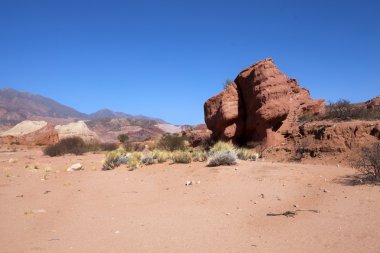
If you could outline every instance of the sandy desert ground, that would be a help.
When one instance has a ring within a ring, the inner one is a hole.
[[[68,156],[53,158],[43,156],[41,151],[36,149],[13,152],[3,149],[0,153],[0,252],[177,252],[380,252],[380,186],[370,185],[351,185],[350,177],[356,173],[353,169],[345,167],[263,162],[240,162],[237,166],[209,168],[203,163],[194,163],[190,165],[166,164],[153,165],[129,172],[124,166],[111,171],[100,171],[103,154],[89,154],[82,156]],[[267,216],[268,212],[279,213],[297,209],[317,209],[319,213],[300,211],[295,217],[277,216]],[[66,168],[77,161],[86,166],[83,171],[67,172]],[[194,181],[193,185],[185,186],[187,180]]]

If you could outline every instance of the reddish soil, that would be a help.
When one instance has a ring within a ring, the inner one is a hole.
[[[264,162],[241,162],[236,166],[209,168],[203,163],[193,163],[189,165],[173,165],[167,164],[153,165],[129,172],[124,166],[111,171],[100,171],[103,154],[87,154],[83,156],[68,156],[53,158],[43,156],[41,151],[24,149],[16,152],[2,149],[0,153],[0,235],[0,252],[194,252],[379,252],[380,244],[380,185],[351,185],[351,178],[356,173],[353,169],[346,167]],[[298,212],[294,218],[282,216],[266,216],[270,212],[278,213],[297,209],[318,209],[320,213]],[[77,161],[86,167],[83,171],[67,172],[66,168]],[[185,187],[186,180],[201,181]]]

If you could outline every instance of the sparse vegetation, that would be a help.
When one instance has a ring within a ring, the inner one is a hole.
[[[212,148],[210,149],[209,154],[211,155],[217,152],[228,151],[233,151],[235,150],[235,146],[232,144],[227,142],[219,141],[215,144],[214,144]]]
[[[370,146],[366,147],[363,148],[360,154],[360,158],[355,162],[354,162],[353,166],[366,177],[366,179],[375,181],[380,182],[380,142],[376,142]]]
[[[108,142],[106,143],[100,143],[99,146],[100,150],[105,151],[112,151],[118,149],[118,145],[116,143]]]
[[[150,153],[146,155],[141,159],[141,163],[144,165],[149,165],[157,163],[157,161],[154,157],[153,153]]]
[[[229,79],[226,79],[222,85],[223,85],[223,89],[226,89],[230,84],[235,83],[231,80]]]
[[[141,154],[136,152],[135,152],[131,154],[128,159],[127,163],[128,167],[130,170],[134,170],[140,167],[141,165]]]
[[[171,152],[163,150],[153,150],[153,158],[156,159],[158,163],[163,163],[169,160],[172,156]]]
[[[129,154],[127,153],[122,149],[118,149],[118,150],[111,151],[106,154],[106,157],[103,163],[103,165],[102,169],[105,170],[110,170],[121,165],[121,164],[125,164],[128,162],[129,158]]]
[[[212,167],[214,167],[224,165],[235,165],[237,162],[237,156],[234,150],[229,150],[225,151],[219,151],[215,152],[211,155],[210,155],[208,159],[207,166]]]
[[[61,140],[57,143],[53,145],[49,145],[44,151],[44,154],[50,156],[60,156],[66,154],[70,154],[81,155],[86,152],[91,151],[91,149],[81,138],[77,137],[72,137],[64,139]]]
[[[121,135],[117,135],[119,136],[117,137],[120,143],[124,144],[129,141],[129,136],[126,134],[119,134]]]
[[[255,161],[259,158],[259,154],[256,152],[250,149],[244,148],[237,148],[236,151],[237,157],[241,160],[251,160]]]
[[[159,149],[170,151],[181,150],[185,150],[186,148],[186,138],[177,134],[164,134],[159,141],[158,146]]]
[[[380,108],[368,109],[363,106],[352,104],[349,100],[343,99],[338,100],[338,101],[330,103],[326,106],[326,113],[323,115],[303,115],[298,119],[301,121],[307,122],[309,121],[324,120],[345,121],[354,119],[367,120],[380,120]]]
[[[192,157],[193,161],[202,162],[206,161],[208,156],[206,151],[203,149],[199,148],[195,148],[192,153]]]
[[[188,164],[186,163],[191,163],[192,159],[192,156],[190,152],[188,151],[175,151],[174,153],[173,151],[172,158],[174,163],[183,163]]]

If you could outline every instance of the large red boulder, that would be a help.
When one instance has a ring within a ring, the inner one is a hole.
[[[295,79],[290,79],[278,69],[271,59],[266,59],[251,66],[239,73],[233,84],[231,84],[222,92],[206,101],[204,108],[206,125],[212,132],[213,139],[220,139],[239,143],[262,142],[267,146],[272,146],[283,140],[281,133],[289,129],[290,125],[298,116],[306,114],[317,115],[325,112],[325,105],[324,100],[314,100],[310,98],[310,94],[308,90],[300,87]]]

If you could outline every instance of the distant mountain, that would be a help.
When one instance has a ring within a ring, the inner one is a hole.
[[[107,109],[102,109],[94,113],[90,114],[89,113],[89,118],[93,120],[99,119],[116,118],[124,118],[136,121],[142,120],[140,121],[155,121],[155,124],[162,124],[166,123],[164,120],[156,118],[149,117],[142,115],[133,115],[121,112],[115,112],[111,110]]]
[[[132,115],[121,112],[115,112],[108,109],[102,109],[100,110],[99,110],[94,113],[89,114],[89,118],[92,119],[113,118],[129,118],[133,117]]]
[[[5,89],[0,89],[0,123],[5,124],[15,124],[27,119],[32,119],[40,117],[60,118],[67,119],[83,119],[89,117],[85,114],[79,112],[74,109],[67,106],[62,105],[51,99],[42,96],[29,93],[25,92],[21,92],[14,89],[7,88]]]
[[[40,119],[48,120],[63,119],[70,119],[93,120],[107,118],[124,118],[132,120],[143,125],[149,124],[147,122],[152,121],[156,124],[167,123],[163,120],[140,115],[135,116],[121,112],[114,112],[108,109],[103,109],[89,115],[78,111],[74,109],[59,103],[49,98],[25,92],[21,92],[10,88],[0,89],[0,124],[16,124],[27,119],[31,120]]]

